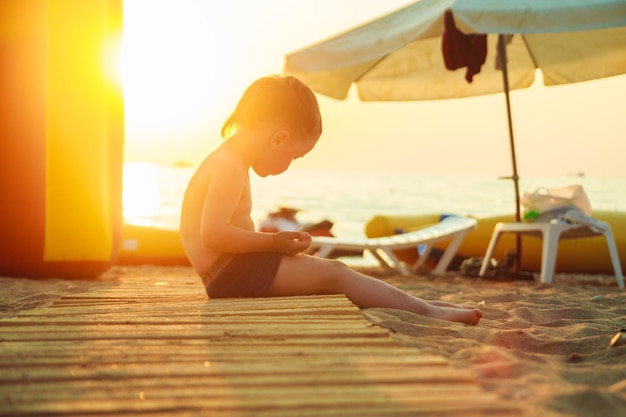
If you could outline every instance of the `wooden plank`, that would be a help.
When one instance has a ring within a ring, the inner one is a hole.
[[[56,325],[78,323],[133,323],[152,323],[158,321],[166,322],[225,321],[272,322],[294,320],[307,320],[331,322],[340,321],[363,322],[363,317],[354,315],[352,309],[337,309],[333,311],[320,312],[316,309],[301,309],[290,311],[265,310],[261,314],[248,311],[244,312],[231,311],[227,312],[208,312],[198,309],[192,309],[182,312],[177,309],[160,311],[154,310],[147,311],[143,310],[131,316],[124,316],[118,313],[95,313],[89,316],[67,314],[60,317],[56,315],[52,317],[39,315],[35,316],[22,316],[16,319],[8,319],[0,320],[0,329],[5,326],[20,326],[52,324]]]
[[[296,346],[280,344],[258,346],[249,344],[212,346],[208,351],[207,346],[185,345],[134,345],[94,347],[91,343],[88,350],[71,343],[53,347],[28,344],[15,345],[13,349],[5,348],[0,356],[0,362],[4,369],[13,368],[53,366],[71,366],[79,364],[161,363],[165,360],[195,362],[207,360],[209,353],[211,361],[228,362],[239,362],[257,360],[261,358],[259,350],[263,351],[262,358],[267,361],[276,361],[302,360],[313,361],[319,358],[351,358],[366,357],[373,362],[385,361],[392,354],[401,358],[409,356],[416,366],[429,365],[441,365],[448,364],[440,357],[434,357],[427,355],[415,355],[414,351],[407,352],[390,344],[374,346],[367,346],[356,343],[349,345],[300,345]],[[176,356],[162,354],[174,349],[178,352]]]
[[[449,391],[452,395],[443,394],[449,387],[440,387],[439,395],[434,392],[416,393],[409,385],[404,390],[393,387],[333,387],[334,391],[321,389],[313,396],[308,388],[290,390],[288,397],[283,390],[262,389],[238,390],[237,398],[233,398],[232,390],[227,387],[223,390],[207,394],[206,390],[191,389],[184,391],[179,390],[173,393],[169,390],[137,391],[119,395],[107,390],[101,390],[101,395],[89,401],[81,398],[66,400],[62,403],[52,402],[44,408],[40,405],[27,402],[19,403],[19,411],[38,412],[44,411],[51,412],[91,413],[136,411],[143,412],[162,409],[193,408],[213,410],[260,410],[270,408],[296,411],[309,408],[318,409],[328,408],[341,409],[358,407],[368,415],[372,415],[368,410],[373,406],[389,409],[395,407],[423,415],[460,412],[467,410],[478,409],[487,415],[489,411],[496,412],[509,411],[512,407],[494,401],[493,395],[476,392]]]
[[[116,330],[104,328],[99,329],[78,329],[74,331],[56,331],[50,328],[44,333],[32,332],[4,333],[0,334],[0,342],[11,341],[29,342],[34,341],[72,341],[81,342],[97,340],[125,340],[131,338],[135,340],[144,339],[211,339],[227,337],[231,338],[250,339],[268,338],[273,339],[298,338],[298,339],[323,337],[328,338],[348,336],[370,338],[388,337],[389,332],[381,328],[364,328],[360,329],[324,326],[319,328],[311,327],[306,328],[281,326],[252,327],[248,325],[240,326],[231,325],[223,328],[205,326],[197,329],[189,329],[182,326],[173,331],[161,326],[151,329],[134,327]]]
[[[365,385],[329,385],[315,387],[315,395],[324,398],[320,400],[310,400],[311,392],[310,387],[302,385],[293,386],[289,388],[289,396],[292,401],[296,400],[302,403],[308,401],[315,401],[318,406],[324,401],[332,400],[347,402],[361,401],[377,392],[386,393],[387,395],[375,396],[375,401],[389,400],[388,395],[393,394],[394,398],[409,402],[423,402],[427,399],[445,401],[450,398],[458,402],[470,401],[482,397],[493,401],[493,396],[484,393],[477,389],[473,390],[465,386],[456,385],[430,386],[408,384],[388,386],[384,385],[377,386]],[[141,399],[186,398],[192,399],[202,395],[205,399],[222,400],[232,397],[233,387],[225,385],[215,386],[208,390],[202,385],[188,385],[177,381],[177,385],[155,386],[146,386],[138,385],[131,388],[109,385],[96,386],[70,387],[64,390],[55,388],[52,391],[43,386],[39,400],[53,401],[60,397],[67,401],[82,401],[88,395],[91,401],[129,401]],[[262,387],[237,387],[237,391],[240,397],[248,401],[256,396],[262,396],[266,398],[279,398],[285,396],[285,387],[279,386],[266,386]],[[22,403],[24,408],[30,400],[29,396],[18,393],[9,398],[13,404]]]
[[[161,280],[142,277],[120,280],[119,285],[63,297],[47,308],[24,312],[14,319],[0,320],[0,388],[3,404],[0,415],[16,417],[42,414],[55,416],[118,416],[142,414],[154,416],[339,416],[417,416],[422,415],[519,416],[519,409],[480,389],[467,371],[450,367],[445,359],[395,345],[386,329],[370,325],[344,296],[291,297],[264,299],[207,300],[197,279],[189,278]]]
[[[278,410],[284,415],[297,416],[303,415],[302,410],[317,411],[309,415],[319,416],[323,409],[333,416],[355,415],[376,417],[392,415],[407,416],[509,416],[518,415],[513,406],[498,402],[493,396],[470,396],[451,401],[446,397],[430,398],[419,398],[403,401],[403,398],[390,397],[381,392],[372,392],[365,395],[343,398],[315,396],[309,395],[303,399],[286,395],[275,397],[264,397],[263,392],[250,398],[243,398],[230,396],[216,399],[202,396],[175,398],[167,398],[91,401],[87,400],[41,403],[18,404],[14,411],[23,415],[61,415],[65,416],[106,415],[114,416],[127,415],[150,415],[154,412],[167,411],[170,416],[185,412],[191,412],[195,415],[209,415],[238,416],[247,415],[252,416],[265,415],[274,416]],[[0,416],[16,416],[13,414],[0,412]]]
[[[229,337],[223,337],[214,339],[136,339],[128,339],[121,343],[118,339],[102,340],[90,340],[85,350],[114,350],[122,346],[129,349],[134,348],[140,348],[147,349],[151,347],[165,351],[173,349],[177,350],[188,347],[203,348],[209,348],[213,351],[224,349],[238,349],[244,347],[252,348],[260,352],[269,347],[279,346],[296,352],[302,349],[331,349],[356,346],[366,349],[377,348],[393,348],[396,344],[389,338],[369,338],[365,340],[359,337],[300,339],[240,339]],[[73,341],[52,341],[4,342],[0,345],[0,356],[5,349],[18,350],[22,349],[26,351],[30,346],[41,346],[42,351],[52,351],[62,349],[68,349],[78,344]]]
[[[363,333],[368,335],[379,334],[388,335],[390,331],[380,328],[369,328],[363,322],[353,321],[342,321],[288,320],[242,321],[238,322],[229,320],[183,322],[183,321],[169,322],[165,320],[151,322],[135,322],[129,320],[125,323],[108,323],[104,322],[96,323],[78,322],[62,324],[31,326],[2,326],[0,339],[11,336],[38,334],[42,332],[61,335],[79,332],[85,334],[106,332],[108,334],[143,333],[147,334],[169,332],[175,327],[177,331],[194,332],[200,330],[210,335],[213,332],[223,333],[224,331],[233,332],[269,333],[280,332],[311,333],[322,334],[326,332],[334,334],[339,330],[345,334],[359,334]]]
[[[14,368],[4,369],[0,378],[0,383],[4,385],[17,384],[24,381],[33,382],[60,381],[76,381],[89,379],[121,381],[138,377],[163,378],[204,377],[208,386],[215,381],[221,383],[221,378],[228,378],[234,385],[253,384],[257,385],[272,384],[288,385],[297,384],[311,385],[324,384],[357,384],[386,383],[390,384],[414,382],[425,383],[474,383],[473,378],[465,372],[442,366],[419,366],[420,373],[404,364],[391,365],[367,366],[365,380],[363,367],[349,363],[338,363],[314,368],[315,362],[309,364],[304,361],[291,361],[287,362],[271,361],[260,363],[253,361],[233,363],[206,360],[194,363],[174,362],[167,363],[127,364],[123,363],[105,364],[79,364],[66,367]]]
[[[133,303],[89,306],[91,315],[104,314],[117,314],[130,313],[142,315],[148,315],[160,312],[167,314],[180,314],[180,305],[185,305],[185,310],[190,314],[240,315],[256,315],[261,314],[269,316],[291,314],[316,314],[320,315],[329,314],[331,309],[333,314],[349,314],[354,315],[354,306],[344,304],[339,306],[335,303],[329,303],[325,304],[317,303],[312,304],[306,303],[302,305],[292,304],[273,305],[265,306],[258,304],[238,304],[230,306],[222,304],[216,304],[214,299],[209,302],[205,300],[200,302],[182,302],[171,303],[167,302],[157,303]],[[69,307],[65,306],[61,308],[53,306],[48,308],[23,312],[19,314],[17,318],[30,317],[57,317],[83,315],[86,306]]]
[[[0,356],[0,362],[5,370],[0,378],[0,384],[8,374],[8,369],[24,369],[33,368],[42,369],[46,367],[57,368],[71,366],[84,366],[88,363],[90,367],[130,364],[161,366],[165,356],[159,353],[121,352],[114,354],[108,354],[104,351],[99,354],[82,351],[77,357],[75,352],[71,355],[56,355],[50,354],[38,356],[34,354],[23,355],[16,355],[10,361],[8,356]],[[377,367],[400,366],[443,366],[448,364],[439,357],[425,356],[406,357],[391,349],[385,356],[380,349],[376,355],[361,356],[350,361],[352,366],[359,364],[363,365],[367,364],[373,368]],[[212,362],[225,363],[233,362],[240,363],[246,363],[258,360],[259,355],[248,351],[242,354],[234,354],[230,349],[226,352],[211,352],[209,356],[206,352],[191,352],[186,350],[174,358],[165,357],[171,362],[180,364]],[[338,360],[328,354],[330,352],[309,354],[299,352],[295,354],[282,349],[271,353],[264,353],[263,358],[268,362],[272,360],[288,363],[292,361],[306,362],[307,366],[330,366]],[[389,358],[389,352],[400,357]],[[346,354],[345,349],[341,353]]]
[[[247,323],[263,325],[267,323],[286,323],[300,321],[311,321],[317,323],[360,323],[373,326],[369,323],[363,323],[363,318],[341,312],[334,314],[319,314],[315,311],[309,310],[287,314],[257,313],[256,315],[252,313],[242,314],[233,313],[223,314],[205,314],[201,312],[191,311],[187,315],[167,312],[143,312],[135,314],[131,312],[114,312],[103,314],[96,313],[91,316],[86,317],[75,314],[52,315],[42,323],[38,318],[43,316],[31,317],[19,317],[20,321],[8,321],[4,323],[0,319],[0,334],[4,332],[3,328],[17,326],[21,327],[50,325],[51,326],[71,326],[77,324],[102,324],[103,326],[111,324],[147,325],[156,324],[171,325],[188,323],[205,324],[238,323],[243,324]]]

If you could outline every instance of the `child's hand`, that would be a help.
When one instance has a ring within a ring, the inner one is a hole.
[[[306,232],[283,231],[273,234],[272,250],[278,252],[288,255],[294,255],[307,249],[311,243],[311,236]]]

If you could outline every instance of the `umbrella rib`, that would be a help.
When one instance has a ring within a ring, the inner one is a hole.
[[[524,44],[533,64],[535,69],[539,68],[538,64],[532,50],[527,43],[525,35],[521,34],[523,35],[520,35]]]
[[[380,62],[386,58],[389,54],[385,54],[387,55],[384,55],[374,62],[371,66],[366,69],[368,70],[363,71],[362,74],[357,77],[353,82],[354,83],[358,83],[364,75],[365,75],[373,68],[377,66]]]

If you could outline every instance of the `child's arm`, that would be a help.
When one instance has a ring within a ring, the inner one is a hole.
[[[307,233],[295,232],[282,232],[278,234],[256,232],[253,221],[250,217],[250,202],[247,170],[234,164],[230,161],[215,161],[206,193],[201,219],[202,240],[205,246],[220,252],[237,253],[276,251],[292,255],[304,250],[311,244]]]

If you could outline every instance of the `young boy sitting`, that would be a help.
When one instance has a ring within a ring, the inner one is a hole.
[[[287,170],[293,160],[304,156],[313,149],[322,132],[322,122],[316,97],[308,87],[294,77],[271,76],[258,79],[248,87],[233,112],[223,125],[221,133],[226,140],[204,160],[191,179],[185,194],[181,214],[180,230],[182,242],[187,256],[204,283],[209,298],[290,296],[303,295],[344,294],[359,308],[381,307],[407,310],[424,316],[475,325],[481,320],[482,312],[476,308],[467,308],[446,302],[422,300],[378,279],[359,273],[339,261],[319,258],[303,254],[312,240],[308,233],[293,231],[270,233],[257,232],[251,216],[250,167],[261,177],[279,174]]]

